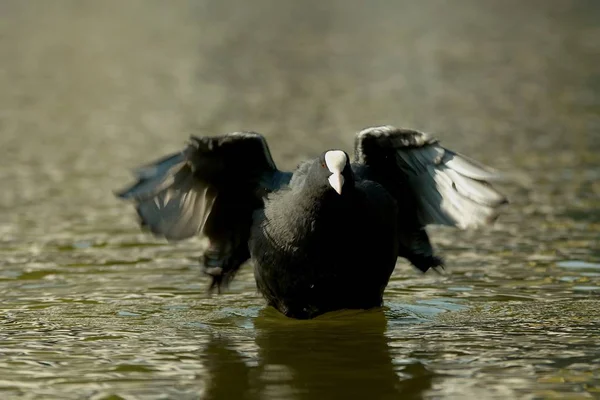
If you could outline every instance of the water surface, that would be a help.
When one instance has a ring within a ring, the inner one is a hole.
[[[597,63],[600,7],[596,1],[339,1],[169,1],[5,1],[0,2],[0,327],[0,394],[1,398],[114,399],[215,398],[279,399],[600,398],[600,77]],[[385,296],[386,306],[381,310],[337,312],[312,321],[290,321],[266,306],[256,291],[250,265],[243,269],[228,293],[210,297],[197,261],[202,253],[201,239],[171,245],[138,232],[133,210],[113,197],[111,192],[129,182],[128,169],[181,147],[188,134],[213,134],[249,128],[266,134],[278,166],[291,169],[301,160],[333,146],[351,150],[353,133],[367,125],[389,123],[435,132],[447,145],[516,176],[518,183],[504,188],[513,203],[495,226],[471,233],[432,227],[433,241],[449,265],[444,275],[421,274],[400,260]]]

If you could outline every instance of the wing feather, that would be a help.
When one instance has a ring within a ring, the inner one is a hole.
[[[236,230],[246,230],[249,218],[244,218],[241,212],[250,216],[253,210],[262,200],[257,196],[261,188],[267,191],[276,190],[275,186],[284,184],[287,175],[278,171],[273,161],[265,139],[262,135],[251,132],[238,132],[226,135],[213,137],[191,137],[189,144],[183,151],[167,156],[134,171],[138,180],[131,186],[117,193],[120,198],[132,200],[140,217],[142,226],[159,236],[172,240],[182,240],[198,234],[204,234],[217,241],[236,236]],[[230,215],[240,218],[241,222],[233,221]],[[212,218],[215,208],[220,213]],[[211,218],[218,222],[211,224]],[[221,204],[216,207],[221,197]]]
[[[459,227],[465,229],[492,223],[498,216],[501,206],[507,202],[505,196],[492,186],[491,182],[500,180],[501,176],[494,170],[478,162],[442,147],[434,137],[421,132],[387,126],[368,128],[358,133],[355,142],[355,160],[373,169],[376,177],[385,185],[392,186],[391,191],[398,196],[402,196],[403,190],[400,185],[407,185],[414,195],[416,203],[418,220],[422,225],[439,224]]]

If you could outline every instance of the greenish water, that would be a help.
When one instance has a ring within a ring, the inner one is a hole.
[[[600,7],[596,1],[335,1],[169,1],[1,1],[0,6],[0,379],[0,398],[115,399],[322,399],[600,398],[600,76],[597,63]],[[448,265],[445,275],[421,274],[400,260],[385,297],[383,310],[338,312],[312,321],[292,321],[263,306],[247,265],[226,295],[210,296],[196,259],[203,253],[200,239],[171,245],[138,232],[133,210],[113,197],[111,192],[129,182],[128,168],[180,148],[189,133],[210,134],[250,128],[266,134],[278,166],[292,169],[300,160],[332,146],[350,150],[354,131],[382,122],[435,132],[445,144],[517,176],[520,184],[505,187],[513,205],[494,227],[470,233],[435,227],[430,233]]]

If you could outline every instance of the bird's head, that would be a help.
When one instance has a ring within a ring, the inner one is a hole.
[[[348,154],[340,150],[328,150],[319,157],[316,167],[319,179],[326,179],[328,185],[332,188],[340,195],[348,188],[354,185],[354,179]]]

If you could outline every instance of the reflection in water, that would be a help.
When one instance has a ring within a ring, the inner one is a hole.
[[[258,398],[255,390],[251,391],[251,370],[240,353],[236,351],[232,344],[230,339],[225,336],[211,336],[204,350],[204,355],[206,358],[206,366],[208,374],[206,381],[206,388],[203,397],[208,400],[217,399],[251,399]]]
[[[434,374],[421,362],[408,357],[408,364],[398,359],[394,363],[390,351],[389,340],[386,334],[387,319],[382,310],[374,310],[366,312],[348,311],[330,314],[312,321],[300,321],[290,320],[275,314],[273,310],[268,309],[254,320],[258,353],[255,360],[242,356],[233,340],[221,336],[213,337],[205,350],[210,378],[205,397],[212,399],[260,398],[264,396],[277,399],[366,398],[375,399],[418,398],[430,388]]]

